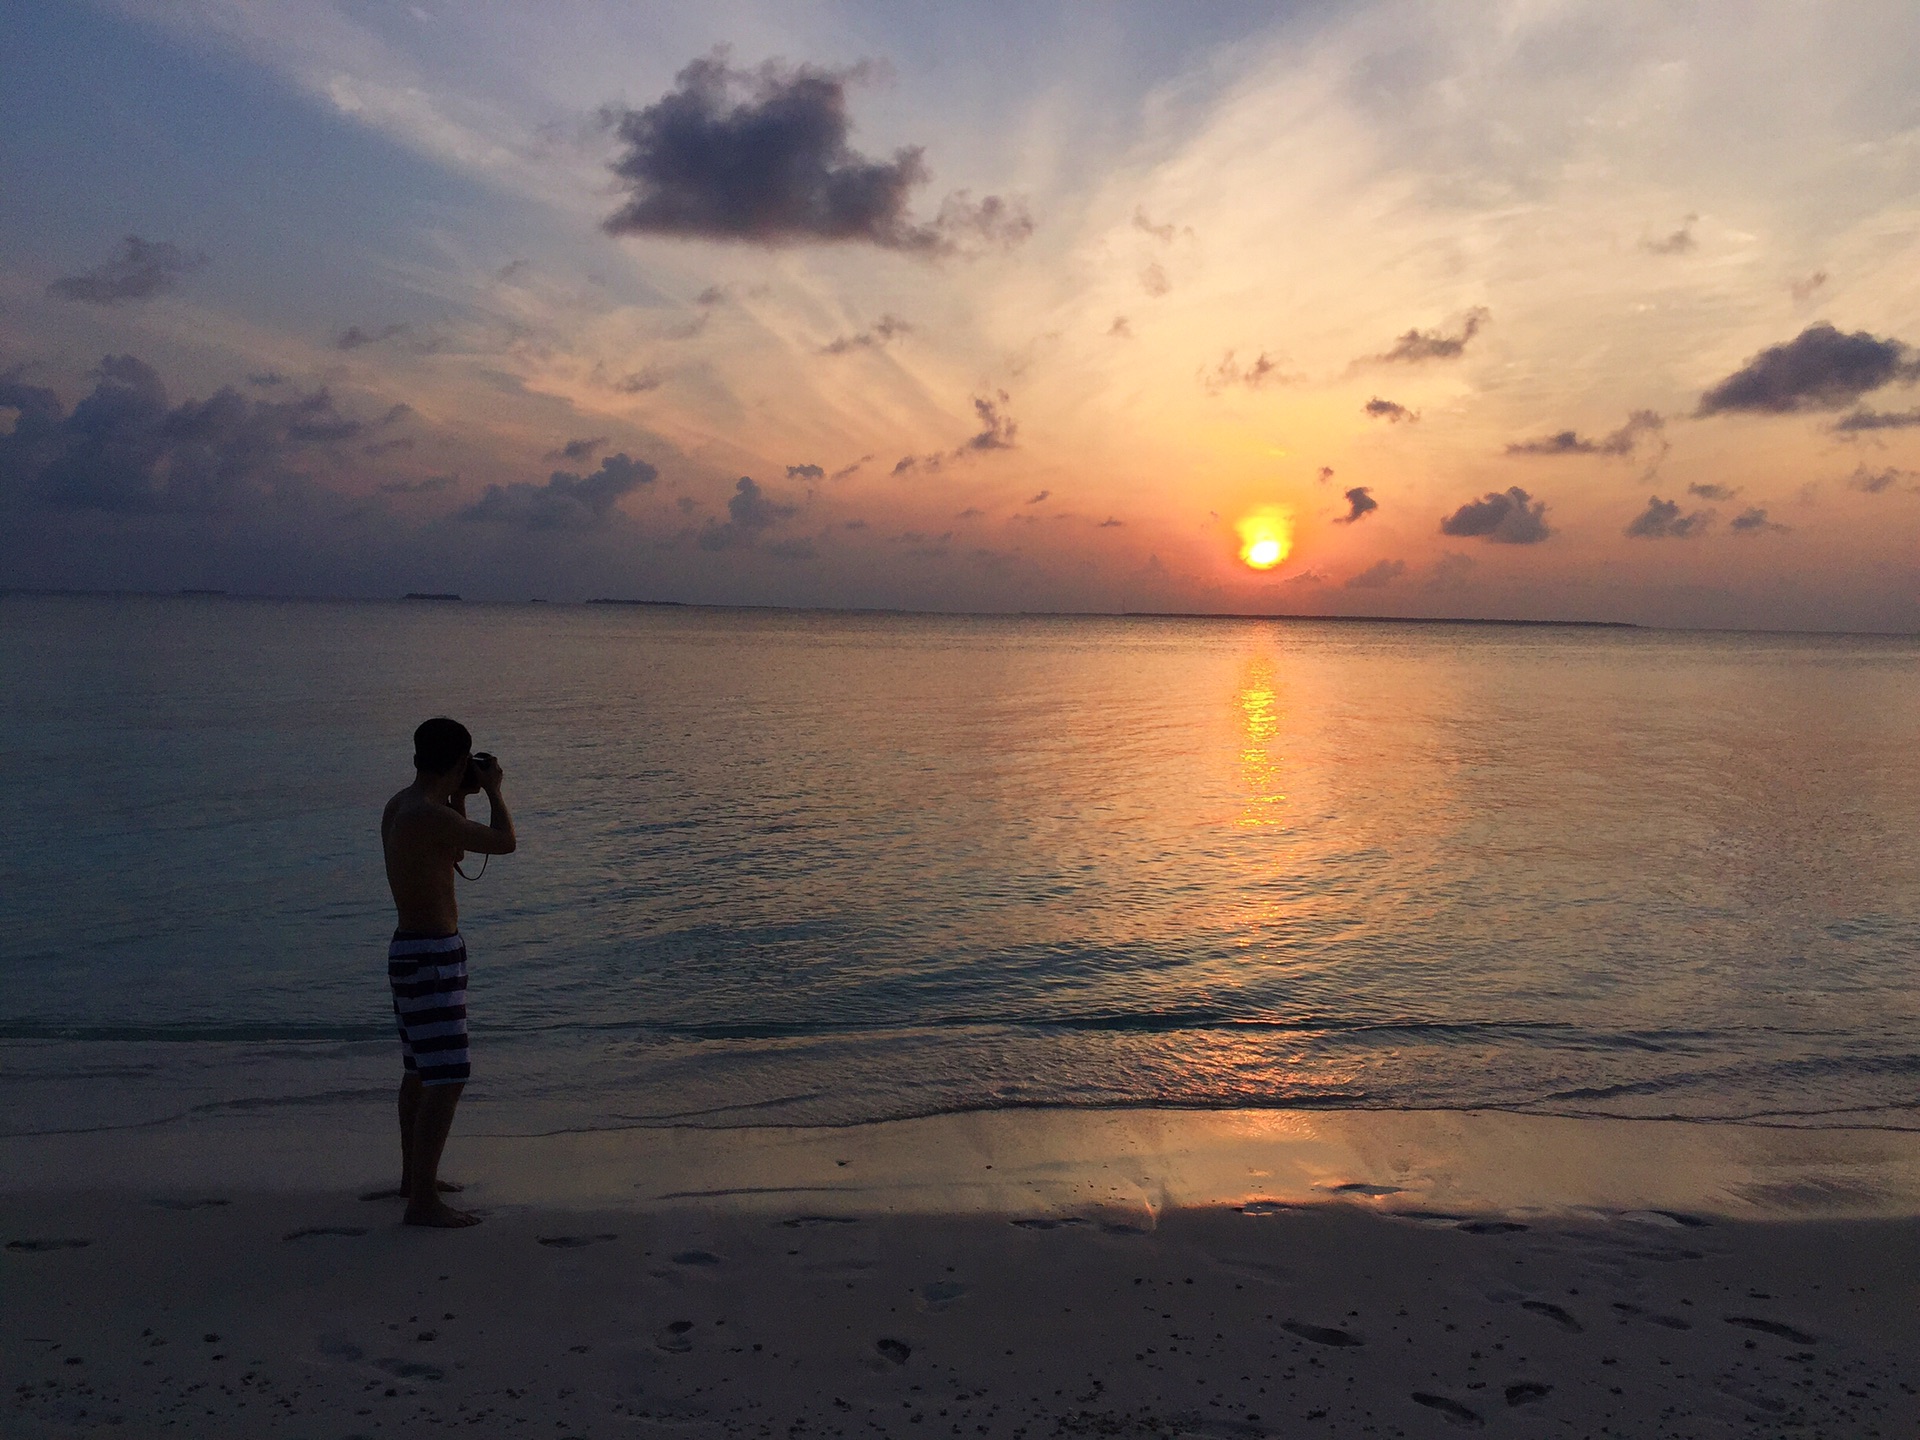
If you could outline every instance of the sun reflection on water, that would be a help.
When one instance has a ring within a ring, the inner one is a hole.
[[[1259,656],[1246,664],[1237,698],[1241,710],[1244,744],[1241,753],[1242,776],[1247,798],[1238,824],[1243,828],[1257,828],[1284,824],[1280,811],[1287,798],[1281,787],[1282,762],[1272,751],[1280,732],[1280,705],[1272,660]]]

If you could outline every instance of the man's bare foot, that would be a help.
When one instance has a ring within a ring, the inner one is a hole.
[[[419,1208],[410,1203],[404,1217],[404,1224],[434,1228],[464,1228],[482,1223],[479,1216],[456,1210],[436,1200],[431,1207]]]
[[[410,1186],[404,1184],[400,1187],[365,1193],[359,1197],[363,1201],[373,1201],[395,1199],[407,1199],[410,1193]],[[437,1184],[437,1190],[442,1194],[457,1193],[464,1189],[464,1184],[441,1180]]]

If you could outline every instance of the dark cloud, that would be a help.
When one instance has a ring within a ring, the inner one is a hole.
[[[591,378],[594,383],[623,394],[636,394],[647,393],[658,389],[665,383],[666,375],[657,368],[652,366],[622,375],[614,375],[605,368],[604,364],[596,363]]]
[[[623,147],[611,167],[632,198],[603,223],[607,232],[778,245],[802,243],[862,243],[933,256],[973,244],[1010,245],[1025,239],[1033,227],[1023,208],[994,195],[974,203],[963,191],[947,198],[933,223],[916,223],[908,213],[911,194],[929,179],[921,148],[904,146],[882,162],[850,148],[847,85],[866,71],[764,65],[751,72],[730,67],[722,50],[681,69],[671,92],[641,110],[609,110],[605,116]]]
[[[1354,524],[1379,508],[1379,503],[1371,496],[1368,486],[1350,488],[1345,493],[1345,497],[1349,504],[1349,514],[1336,519],[1333,523],[1344,524]]]
[[[395,437],[362,445],[360,454],[373,457],[394,453],[409,451],[417,447],[417,440],[413,437]]]
[[[1715,483],[1692,483],[1687,488],[1687,493],[1707,500],[1723,502],[1732,499],[1737,492],[1734,488]]]
[[[1023,503],[1029,506],[1037,505],[1043,503],[1050,498],[1052,493],[1050,489],[1042,489]]]
[[[1641,242],[1641,248],[1655,255],[1675,255],[1688,253],[1697,248],[1697,242],[1692,232],[1692,227],[1699,219],[1698,214],[1689,214],[1678,229],[1658,239],[1646,239]]]
[[[1096,528],[1123,528],[1126,522],[1115,517],[1110,517],[1100,523]]]
[[[100,305],[113,305],[146,299],[176,288],[181,278],[207,264],[207,257],[200,253],[189,253],[168,242],[149,242],[136,235],[127,235],[113,257],[90,270],[56,280],[48,286],[48,293],[58,298]]]
[[[407,322],[395,322],[370,331],[356,325],[351,326],[332,341],[334,348],[344,351],[350,351],[409,336],[413,327]]]
[[[724,303],[727,298],[727,291],[716,284],[703,289],[695,298],[695,304],[702,307],[709,308]]]
[[[1837,410],[1890,383],[1920,380],[1920,362],[1911,348],[1897,339],[1877,337],[1865,331],[1845,333],[1824,322],[1806,328],[1794,340],[1766,348],[1702,396],[1696,413],[1703,416],[1733,412],[1781,414],[1813,410]]]
[[[1662,417],[1652,410],[1633,411],[1622,426],[1606,435],[1597,438],[1580,436],[1576,431],[1567,430],[1531,440],[1511,443],[1506,446],[1506,454],[1517,456],[1593,455],[1618,457],[1631,455],[1643,437],[1659,434],[1664,424]]]
[[[818,481],[825,479],[826,472],[820,465],[809,463],[786,466],[786,475],[789,480]]]
[[[985,512],[980,507],[969,506],[954,517],[958,520],[966,520],[984,517]]]
[[[889,474],[896,477],[922,469],[937,470],[942,466],[944,456],[938,452],[924,455],[909,455],[901,457],[892,468]]]
[[[279,371],[270,370],[248,374],[247,383],[260,388],[272,388],[288,383],[288,377]]]
[[[1417,422],[1420,417],[1417,413],[1396,402],[1376,396],[1369,400],[1363,408],[1365,414],[1372,418],[1383,419],[1393,423],[1406,422]]]
[[[892,314],[883,314],[877,322],[868,328],[855,334],[837,337],[821,348],[821,354],[840,355],[858,349],[878,349],[897,336],[910,333],[913,326]]]
[[[1429,568],[1424,588],[1430,591],[1443,591],[1459,589],[1465,585],[1468,577],[1477,564],[1472,556],[1456,552],[1446,552]]]
[[[1784,533],[1790,530],[1788,526],[1771,521],[1764,507],[1752,507],[1736,515],[1729,523],[1730,530],[1736,535],[1749,535],[1763,533]]]
[[[1441,521],[1440,532],[1449,536],[1479,538],[1498,543],[1523,544],[1539,543],[1547,539],[1551,532],[1544,519],[1546,506],[1544,501],[1534,501],[1527,491],[1517,486],[1502,492],[1489,492],[1480,500],[1464,504]]]
[[[617,501],[634,490],[657,480],[658,470],[652,465],[620,453],[605,457],[592,475],[555,470],[544,484],[521,482],[489,486],[480,499],[459,512],[458,518],[466,521],[496,523],[528,531],[582,531],[602,528],[614,518]]]
[[[1647,507],[1625,528],[1624,534],[1631,538],[1693,538],[1702,533],[1712,521],[1712,511],[1696,511],[1683,515],[1678,502],[1655,497],[1650,497]]]
[[[728,500],[728,520],[723,524],[709,521],[699,534],[698,541],[701,548],[715,551],[750,546],[765,531],[792,517],[797,511],[797,506],[779,501],[771,496],[749,476],[737,479],[734,493]]]
[[[426,494],[438,493],[450,488],[457,483],[457,477],[452,475],[437,475],[428,477],[382,482],[378,487],[381,493],[401,495]]]
[[[1920,427],[1920,408],[1891,412],[1864,408],[1853,411],[1835,422],[1832,428],[1836,433],[1847,434],[1882,430],[1903,429]]]
[[[777,559],[789,561],[803,561],[816,558],[817,550],[813,541],[803,538],[796,537],[769,542],[764,548],[767,553]]]
[[[1317,483],[1324,484],[1330,482],[1336,474],[1333,467],[1322,465],[1319,470],[1317,476]]]
[[[1475,307],[1464,316],[1459,330],[1452,334],[1411,329],[1400,336],[1389,350],[1367,358],[1380,363],[1412,363],[1457,358],[1490,319],[1490,312],[1483,307]]]
[[[331,448],[365,437],[370,427],[341,413],[325,389],[272,401],[254,400],[227,386],[206,399],[171,404],[157,372],[140,360],[124,355],[106,357],[93,374],[94,388],[67,413],[53,391],[22,383],[16,374],[0,375],[0,408],[18,412],[10,433],[0,437],[0,490],[53,509],[140,512],[220,510],[290,482],[301,473],[292,467],[306,459],[331,459]]]
[[[994,397],[974,397],[972,402],[982,429],[964,442],[958,453],[1013,449],[1018,425],[1000,409],[1010,402],[1006,392],[1001,391]]]
[[[1125,315],[1117,315],[1106,333],[1109,338],[1133,338],[1133,334],[1129,320]]]
[[[1345,583],[1345,588],[1354,589],[1377,588],[1384,587],[1402,576],[1408,568],[1403,560],[1380,560],[1367,569],[1352,576]]]
[[[559,447],[543,456],[548,462],[563,461],[577,464],[588,463],[608,442],[608,437],[604,436],[570,438]]]
[[[1890,467],[1871,472],[1864,466],[1859,466],[1847,482],[1849,487],[1863,493],[1880,494],[1891,488],[1919,478],[1912,472]]]
[[[1279,363],[1263,350],[1255,360],[1244,365],[1237,361],[1235,352],[1229,350],[1213,370],[1203,373],[1202,381],[1209,393],[1218,394],[1227,389],[1239,386],[1257,391],[1269,382],[1284,383],[1296,378],[1286,375],[1279,367]]]
[[[828,478],[833,481],[849,478],[856,473],[866,464],[871,462],[874,457],[871,453],[833,472]]]

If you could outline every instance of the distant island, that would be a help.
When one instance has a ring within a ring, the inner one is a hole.
[[[670,600],[646,599],[633,599],[609,597],[594,597],[585,603],[593,605],[621,605],[638,606],[685,607],[686,602]]]
[[[219,588],[205,588],[188,587],[180,589],[178,593],[182,596],[193,597],[204,597],[225,596],[230,593],[225,589]]]
[[[456,593],[446,592],[407,592],[403,598],[407,600],[446,601],[459,601],[462,597]]]

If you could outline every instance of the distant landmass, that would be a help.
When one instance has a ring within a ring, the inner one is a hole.
[[[225,588],[208,588],[186,587],[180,589],[178,593],[183,596],[196,597],[225,596],[229,593]]]
[[[684,607],[686,602],[670,600],[646,599],[633,599],[610,597],[594,597],[585,603],[596,605],[620,605],[641,606]]]
[[[403,598],[409,600],[446,601],[459,601],[462,597],[456,593],[446,592],[407,592]]]

